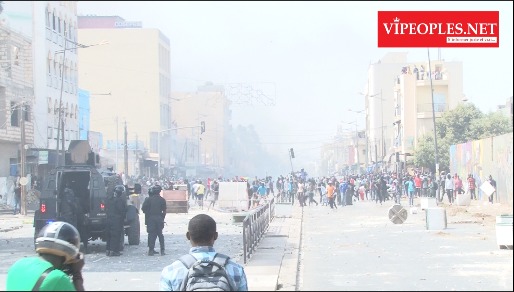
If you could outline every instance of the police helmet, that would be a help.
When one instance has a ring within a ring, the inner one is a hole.
[[[114,192],[115,196],[121,196],[125,191],[125,187],[122,185],[117,185],[116,187],[115,185]]]
[[[44,226],[39,233],[38,237],[35,244],[37,253],[50,254],[65,257],[65,264],[73,262],[79,253],[80,245],[80,236],[78,230],[72,225],[66,222],[56,221],[57,222],[52,222]]]

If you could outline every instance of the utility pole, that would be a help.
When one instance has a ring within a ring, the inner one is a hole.
[[[127,131],[127,123],[125,119],[124,126],[124,172],[126,177],[128,178],[128,150]]]
[[[20,121],[20,130],[21,134],[20,153],[20,179],[26,176],[25,171],[25,162],[26,158],[25,149],[26,140],[25,133],[25,116],[24,118],[25,111],[25,107],[23,102],[19,105]],[[21,191],[20,212],[22,215],[26,215],[26,189],[25,185],[21,184]]]
[[[61,153],[60,157],[61,163],[60,165],[64,165],[65,163],[65,133],[64,124],[65,126],[64,118],[62,118],[61,121],[61,133],[62,137],[61,142]]]
[[[359,175],[361,174],[360,159],[359,146],[358,148],[359,140],[358,129],[357,125],[357,121],[355,121],[355,147],[357,158],[357,174]]]
[[[116,121],[116,134],[115,157],[115,172],[118,173],[118,143],[119,139],[118,134],[118,117],[117,115],[115,119]]]
[[[294,152],[293,148],[290,148],[289,151],[289,156],[291,165],[292,173],[291,171],[292,175],[294,175],[294,171],[293,167],[292,158],[295,158],[294,153]]]
[[[384,112],[383,101],[382,88],[380,91],[381,109],[381,142],[382,148],[381,153],[382,151],[381,157],[381,161],[383,162],[385,155],[386,151],[384,150],[386,149],[384,137],[384,123],[383,116]]]
[[[435,159],[435,177],[437,178],[439,177],[439,173],[438,152],[437,135],[436,128],[435,107],[434,101],[433,88],[432,80],[431,67],[430,53],[429,49],[427,49],[428,57],[429,68],[430,88],[431,93],[432,109],[432,116],[434,136],[434,145],[435,149],[434,153]],[[439,197],[439,194],[436,194],[437,197]],[[437,191],[438,193],[439,191],[439,187]],[[440,200],[442,201],[442,197]]]
[[[56,166],[61,166],[61,160],[59,148],[59,142],[61,130],[63,134],[62,137],[63,142],[64,140],[64,131],[61,127],[61,125],[63,129],[64,124],[62,120],[63,120],[62,114],[62,104],[63,104],[62,100],[63,94],[64,72],[64,68],[66,57],[66,51],[67,39],[68,38],[64,37],[63,63],[62,62],[61,69],[61,85],[60,92],[59,105],[58,122],[56,146],[57,164]],[[64,148],[64,141],[62,144],[62,148]]]
[[[138,145],[138,136],[136,132],[135,139],[136,137],[135,148],[135,158],[134,169],[134,173],[137,177],[139,174],[139,169],[138,164],[139,160]]]

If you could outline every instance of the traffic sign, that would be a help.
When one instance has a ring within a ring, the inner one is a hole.
[[[19,183],[24,186],[28,184],[29,181],[27,177],[22,177],[19,179]]]

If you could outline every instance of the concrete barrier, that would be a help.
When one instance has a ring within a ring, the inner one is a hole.
[[[437,207],[437,203],[436,198],[425,197],[421,197],[423,198],[420,198],[420,206],[421,210],[426,210],[424,209],[430,208]]]
[[[512,249],[513,245],[513,215],[501,215],[496,217],[496,234],[497,244],[500,249]]]
[[[447,228],[447,222],[446,209],[441,207],[436,207],[434,208],[429,208],[425,209],[426,217],[426,229],[429,230],[442,230]]]

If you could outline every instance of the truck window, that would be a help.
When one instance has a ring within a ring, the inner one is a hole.
[[[56,183],[54,182],[56,181],[52,179],[48,181],[47,189],[55,189]]]

